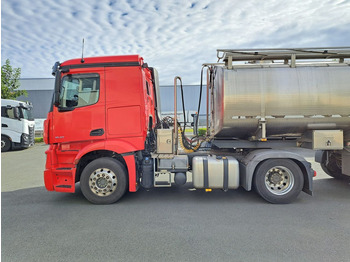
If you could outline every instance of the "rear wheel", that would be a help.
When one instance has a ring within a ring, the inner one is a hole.
[[[304,181],[303,174],[301,170],[297,164],[291,160],[287,159],[271,159],[265,161],[258,166],[255,172],[253,180],[254,186],[258,194],[267,201],[271,203],[281,204],[290,203],[298,196],[301,191],[303,187]]]
[[[112,158],[107,157],[103,157],[95,160],[89,163],[84,169],[81,175],[80,182],[82,192],[85,197],[91,202],[95,204],[109,204],[113,203],[117,201],[123,196],[127,189],[127,173],[126,169],[122,163]]]
[[[9,138],[5,136],[1,136],[1,151],[4,152],[9,151],[11,148],[11,142]]]
[[[341,153],[337,153],[331,152],[324,152],[322,158],[321,166],[324,172],[330,176],[335,178],[338,179],[349,179],[349,176],[343,175],[342,172],[342,158]],[[328,161],[327,158],[327,153],[328,153]]]

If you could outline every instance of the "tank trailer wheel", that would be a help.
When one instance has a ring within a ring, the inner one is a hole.
[[[324,152],[322,158],[321,166],[323,171],[328,175],[336,179],[346,179],[344,180],[350,179],[350,177],[343,174],[342,173],[342,163],[341,154],[335,153],[330,153],[328,162],[326,161],[327,153],[328,152]]]
[[[287,159],[271,159],[265,161],[257,167],[254,176],[253,180],[254,186],[258,194],[267,201],[271,203],[278,204],[283,204],[292,202],[299,194],[303,188],[304,180],[303,174],[301,170],[297,164],[291,160]]]
[[[4,152],[9,151],[11,148],[11,143],[10,139],[5,136],[1,136],[1,151]]]
[[[127,172],[124,166],[119,161],[112,158],[107,157],[103,157],[92,161],[85,167],[81,175],[80,183],[82,192],[86,199],[95,204],[110,204],[115,202],[123,196],[127,189]]]

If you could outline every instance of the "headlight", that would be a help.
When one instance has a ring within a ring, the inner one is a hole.
[[[22,134],[22,138],[24,142],[29,142],[29,135],[27,134]]]

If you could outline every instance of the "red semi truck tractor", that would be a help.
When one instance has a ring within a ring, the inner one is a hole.
[[[180,124],[178,117],[178,90],[183,94],[181,79],[177,76],[174,81],[174,115],[161,118],[158,74],[156,69],[148,66],[139,55],[99,57],[76,59],[54,64],[55,86],[52,106],[45,122],[44,141],[51,146],[46,152],[47,157],[44,177],[46,190],[75,193],[76,182],[80,182],[82,193],[91,202],[97,204],[108,204],[118,201],[126,191],[135,192],[140,188],[169,187],[173,184],[182,185],[191,183],[195,189],[210,191],[214,189],[229,190],[241,187],[249,191],[253,188],[266,200],[272,203],[287,203],[292,201],[303,191],[312,195],[312,180],[314,173],[310,164],[300,155],[289,149],[300,146],[319,150],[318,158],[326,172],[349,177],[349,160],[350,120],[348,103],[350,96],[350,68],[346,58],[350,57],[349,48],[313,48],[304,49],[218,50],[218,57],[223,63],[204,64],[202,69],[207,68],[207,84],[199,90],[206,89],[206,113],[207,121],[206,134],[201,136],[197,132],[189,137],[185,131],[187,124],[186,116]],[[192,124],[198,130],[198,114]],[[185,99],[182,94],[182,108]]]

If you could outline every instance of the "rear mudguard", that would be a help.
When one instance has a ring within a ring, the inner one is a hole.
[[[312,196],[312,184],[314,172],[312,168],[310,163],[305,160],[305,158],[296,153],[282,150],[274,150],[269,149],[265,150],[256,150],[251,152],[240,161],[240,181],[242,187],[248,191],[252,190],[252,183],[254,174],[256,169],[259,164],[266,160],[271,159],[290,159],[294,161],[299,166],[303,173],[304,177],[304,184],[303,191],[308,194]]]

